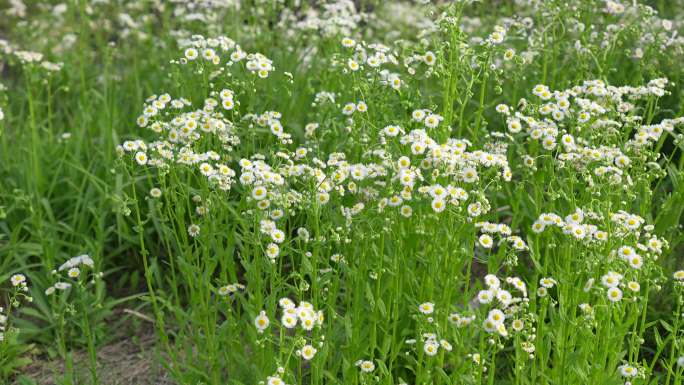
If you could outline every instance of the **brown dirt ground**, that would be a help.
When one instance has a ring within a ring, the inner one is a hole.
[[[152,325],[148,325],[134,335],[122,336],[108,344],[98,347],[97,354],[99,385],[175,385],[159,362],[154,350],[155,336]],[[64,372],[64,362],[60,359],[53,359],[40,356],[32,358],[34,362],[24,369],[22,375],[13,383],[16,385],[28,383],[19,381],[20,377],[28,378],[38,385],[55,385]],[[90,377],[87,351],[74,352],[74,363],[76,383],[80,385],[90,384]]]

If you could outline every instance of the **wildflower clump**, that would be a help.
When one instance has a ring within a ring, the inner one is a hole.
[[[679,0],[451,1],[242,1],[238,0],[45,2],[13,0],[0,6],[4,28],[0,46],[0,176],[0,383],[30,381],[21,369],[28,358],[49,357],[61,370],[52,376],[55,383],[104,383],[111,375],[98,352],[124,340],[149,343],[164,379],[181,384],[470,384],[679,384],[684,380],[682,228],[684,201],[684,107],[680,73],[684,50],[684,10]],[[123,371],[120,383],[161,381]]]

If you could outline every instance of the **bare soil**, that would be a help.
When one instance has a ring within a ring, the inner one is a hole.
[[[159,362],[154,349],[156,337],[152,325],[148,325],[132,335],[117,337],[114,342],[98,347],[97,354],[99,385],[175,385]],[[14,385],[25,384],[50,385],[59,384],[64,372],[64,362],[60,359],[51,359],[42,356],[32,357],[33,363],[26,367],[23,372],[15,381]],[[73,355],[76,380],[77,385],[91,384],[88,355],[86,351],[77,351]]]

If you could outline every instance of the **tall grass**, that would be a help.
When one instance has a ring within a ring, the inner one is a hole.
[[[102,383],[97,349],[122,335],[116,332],[129,322],[118,310],[125,305],[155,322],[157,360],[178,384],[585,384],[681,384],[684,362],[681,346],[683,186],[681,68],[683,51],[681,2],[635,3],[591,0],[490,2],[227,2],[71,1],[63,4],[14,2],[2,7],[0,114],[0,279],[3,283],[0,377],[6,382],[31,383],[24,369],[29,360],[44,356],[65,363],[55,376],[59,384]],[[81,350],[87,362],[74,361]]]

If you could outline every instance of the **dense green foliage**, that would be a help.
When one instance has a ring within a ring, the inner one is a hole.
[[[684,206],[684,100],[681,83],[684,70],[684,5],[681,0],[647,2],[622,0],[398,1],[197,0],[193,1],[70,0],[66,3],[11,0],[0,7],[0,382],[32,383],[23,371],[39,356],[64,363],[56,377],[59,384],[102,383],[97,351],[123,335],[117,331],[143,322],[155,325],[157,359],[177,384],[681,384],[684,377],[684,271],[682,217]],[[75,353],[85,356],[88,372],[75,368]]]

